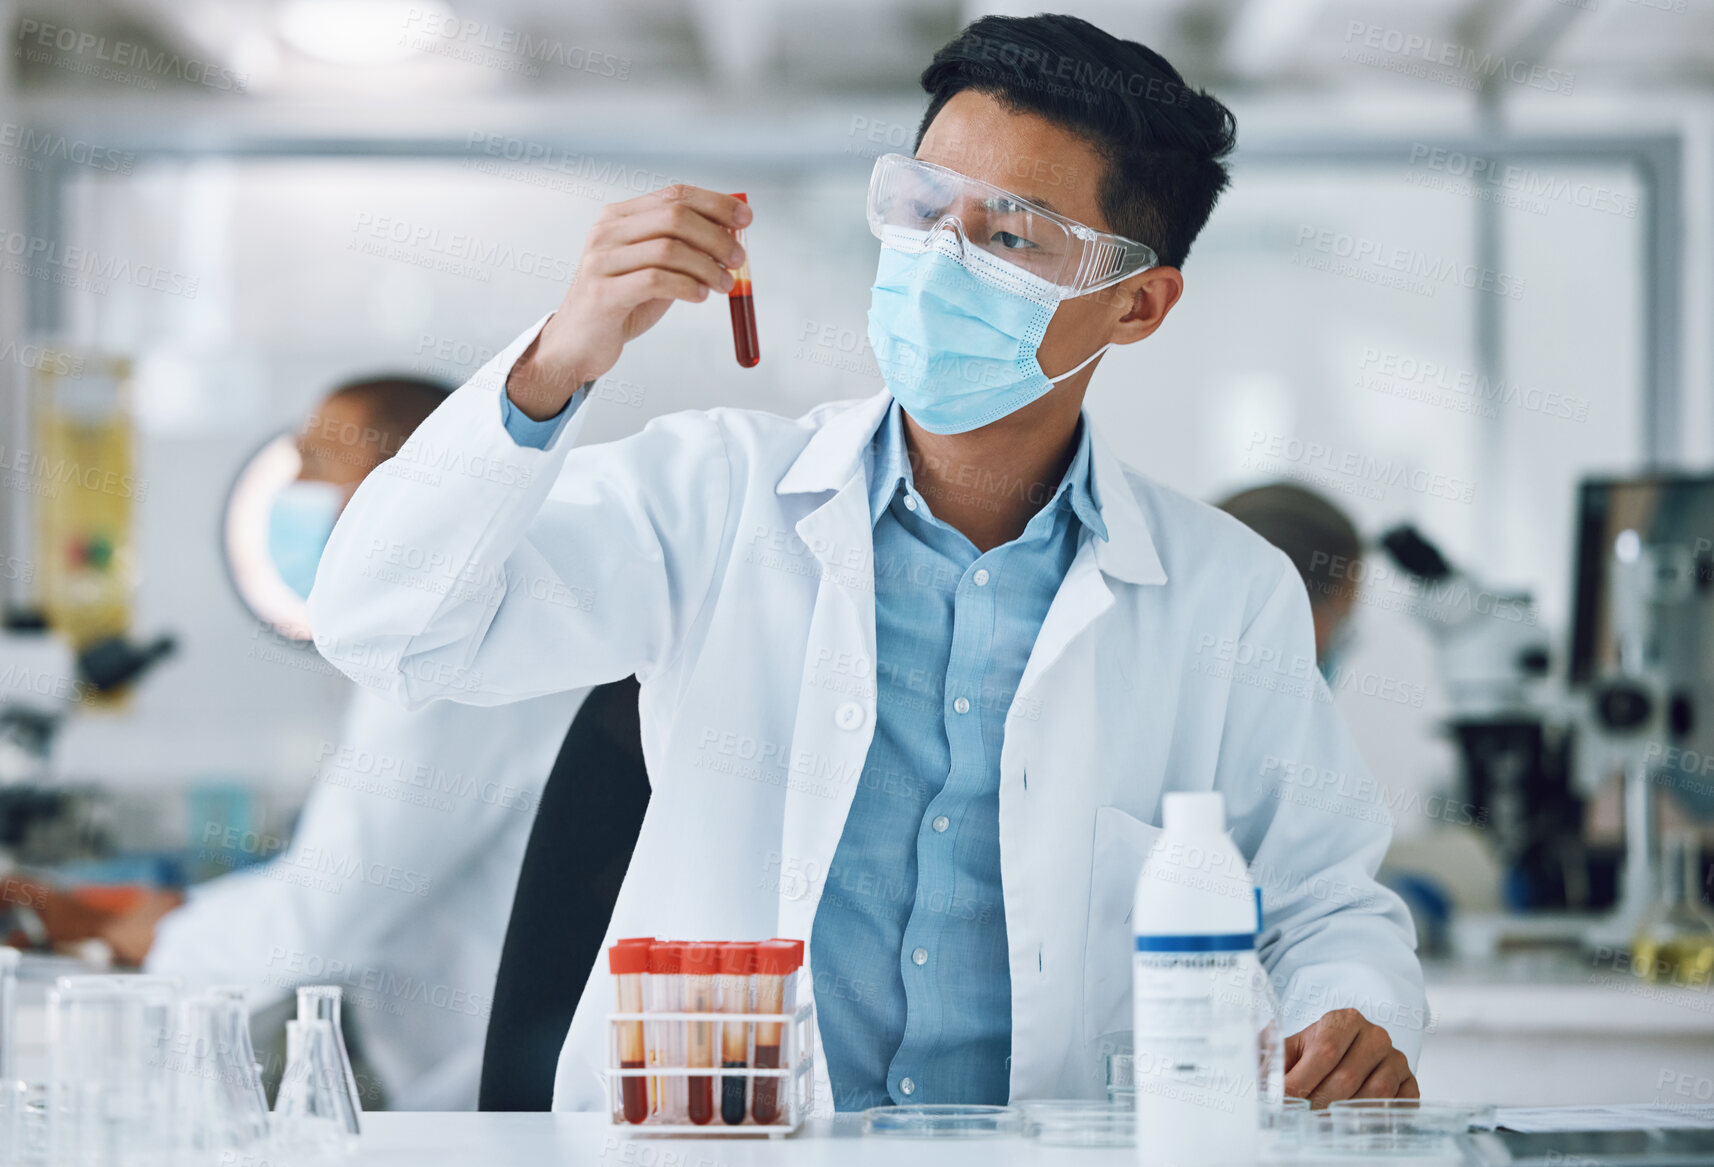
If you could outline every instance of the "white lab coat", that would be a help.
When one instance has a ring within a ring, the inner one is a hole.
[[[638,674],[645,755],[654,792],[608,937],[806,938],[868,749],[875,721],[872,535],[863,454],[890,398],[825,405],[798,419],[725,408],[663,416],[625,440],[574,449],[576,414],[546,450],[519,448],[501,427],[499,393],[539,323],[501,352],[425,421],[399,455],[366,480],[338,522],[308,607],[323,655],[361,681],[415,707],[442,695],[473,702],[507,701]],[[1011,708],[1000,760],[999,826],[1012,999],[1011,1098],[1100,1096],[1107,1035],[1129,1029],[1130,899],[1167,791],[1219,789],[1266,898],[1262,956],[1286,998],[1288,1033],[1330,1009],[1352,1004],[1384,1027],[1415,1063],[1425,1011],[1409,913],[1372,878],[1391,837],[1385,809],[1316,672],[1307,593],[1285,556],[1231,518],[1122,466],[1094,429],[1093,487],[1110,539],[1086,532],[1038,636]],[[614,985],[598,967],[564,1041],[555,1087],[556,1109],[600,1108]],[[815,1075],[818,1107],[831,1100],[822,1060]],[[456,594],[430,580],[459,579]]]
[[[161,920],[146,971],[179,977],[188,985],[241,984],[256,1008],[289,994],[300,984],[329,983],[345,987],[345,1017],[392,1110],[475,1109],[489,1007],[517,879],[542,789],[586,688],[492,709],[443,702],[412,713],[365,690],[356,692],[338,739],[322,744],[318,777],[287,848],[267,863],[215,879],[193,891],[186,905]],[[192,840],[255,849],[255,836]]]

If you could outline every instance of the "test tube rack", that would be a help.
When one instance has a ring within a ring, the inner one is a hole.
[[[612,1125],[639,1136],[688,1135],[699,1137],[783,1137],[798,1131],[810,1109],[815,1053],[814,1003],[811,999],[800,1004],[793,1013],[650,1012],[610,1013],[607,1074],[608,1108]],[[668,1023],[709,1024],[715,1028],[714,1047],[718,1052],[720,1024],[748,1024],[752,1063],[755,1024],[780,1025],[781,1068],[734,1067],[652,1064],[639,1068],[621,1068],[618,1055],[620,1026],[640,1022],[655,1026]],[[661,1114],[656,1092],[660,1083],[693,1078],[713,1078],[713,1119],[701,1125]],[[640,1124],[624,1118],[622,1085],[627,1077],[650,1080],[650,1113]],[[755,1122],[750,1103],[756,1081],[777,1081],[778,1120],[768,1125]],[[729,1125],[722,1119],[721,1104],[725,1082],[734,1078],[745,1080],[746,1107],[743,1122]]]

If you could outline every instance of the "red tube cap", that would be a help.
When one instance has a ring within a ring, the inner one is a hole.
[[[620,943],[609,948],[610,971],[614,975],[629,975],[650,972],[649,950],[643,945]]]
[[[720,944],[708,942],[688,942],[683,945],[683,971],[686,975],[697,976],[713,976],[718,968]]]
[[[653,975],[677,975],[682,972],[684,943],[675,941],[655,941],[648,950],[648,960],[649,972]]]
[[[789,975],[802,966],[803,941],[773,939],[756,945],[756,972],[760,975]]]
[[[755,973],[757,944],[741,942],[719,944],[718,970],[719,974],[729,976],[749,976]]]

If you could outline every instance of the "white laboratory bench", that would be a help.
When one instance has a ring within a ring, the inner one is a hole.
[[[363,1137],[357,1155],[343,1162],[350,1167],[476,1167],[569,1164],[609,1167],[747,1167],[790,1163],[795,1167],[852,1167],[879,1163],[891,1167],[1016,1167],[1061,1161],[1095,1167],[1135,1167],[1134,1149],[1050,1149],[1026,1139],[928,1140],[862,1138],[858,1115],[807,1124],[798,1134],[783,1138],[635,1138],[600,1114],[390,1113],[365,1114]],[[238,1162],[233,1167],[270,1167],[260,1160],[254,1163]]]
[[[1425,962],[1426,995],[1433,1020],[1424,1040],[1418,1075],[1425,1097],[1442,1100],[1491,1102],[1504,1106],[1554,1106],[1626,1103],[1708,1103],[1714,1095],[1714,992],[1653,986],[1622,973],[1592,973],[1588,965],[1562,957],[1513,957],[1460,962]],[[72,971],[32,961],[25,967],[35,975],[20,985],[20,1062],[27,1068],[45,1067],[45,990],[52,973]],[[694,1167],[697,1159],[615,1160],[616,1149],[600,1162],[639,1162],[644,1167]],[[753,1162],[727,1155],[708,1158],[708,1167]],[[684,1147],[701,1144],[650,1141],[649,1146]],[[714,1141],[723,1147],[745,1146],[747,1139]]]
[[[1706,1103],[1714,1089],[1714,991],[1651,985],[1622,971],[1598,970],[1571,958],[1539,956],[1448,963],[1424,962],[1430,1023],[1417,1072],[1426,1098],[1477,1099],[1512,1106],[1573,1105],[1616,1103]]]

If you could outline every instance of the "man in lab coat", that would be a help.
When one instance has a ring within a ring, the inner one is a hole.
[[[339,734],[318,750],[319,774],[288,845],[268,861],[194,888],[186,906],[160,916],[171,903],[158,897],[98,930],[124,960],[191,985],[238,984],[250,990],[252,1007],[289,995],[298,984],[333,984],[345,987],[346,1017],[380,1092],[364,1091],[364,1104],[407,1110],[475,1109],[488,1012],[510,907],[539,797],[566,732],[588,690],[577,688],[493,709],[445,703],[411,713],[367,690],[356,691]],[[416,378],[384,378],[345,385],[320,402],[298,438],[303,468],[271,512],[270,547],[285,580],[307,593],[329,532],[360,481],[395,452],[446,393]],[[248,835],[230,839],[217,831],[200,842],[217,854],[277,846]]]
[[[814,1087],[818,1108],[1101,1095],[1103,1054],[1130,1026],[1131,895],[1168,791],[1218,791],[1265,902],[1259,948],[1287,1011],[1287,1092],[1314,1098],[1413,1096],[1425,1006],[1408,912],[1372,878],[1389,842],[1386,808],[1317,676],[1309,602],[1289,559],[1237,522],[1118,463],[1081,405],[1100,352],[1153,335],[1185,288],[1179,268],[1225,183],[1232,117],[1152,52],[1070,17],[983,18],[938,53],[922,78],[930,97],[915,156],[879,159],[866,213],[882,244],[868,331],[888,391],[793,418],[722,408],[659,417],[630,439],[573,449],[593,383],[672,306],[726,292],[745,257],[734,232],[766,217],[730,196],[679,185],[605,209],[558,311],[523,333],[435,412],[396,459],[362,485],[335,531],[308,609],[319,649],[353,678],[413,708],[442,696],[481,704],[523,699],[637,673],[652,799],[609,935],[804,939],[820,1037]],[[593,977],[561,1048],[555,1107],[601,1109],[613,983]],[[469,583],[456,598],[424,591],[415,562]]]

